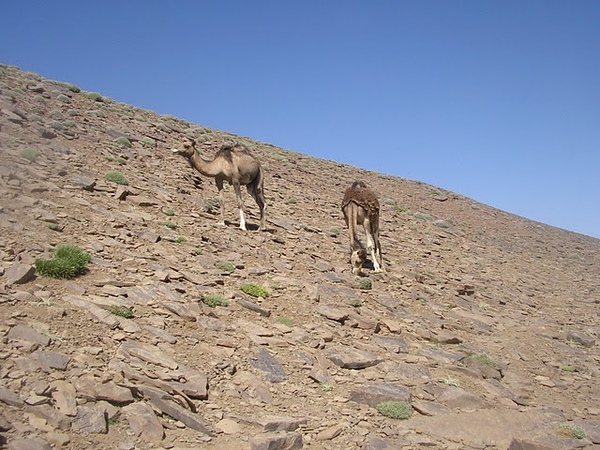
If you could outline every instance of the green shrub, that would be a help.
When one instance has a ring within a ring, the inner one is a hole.
[[[81,89],[77,86],[76,85],[67,83],[67,85],[66,85],[69,90],[74,93],[78,93],[81,92]]]
[[[115,315],[125,318],[130,319],[134,317],[133,311],[131,308],[123,306],[112,305],[108,307],[108,311]]]
[[[120,185],[128,185],[129,183],[125,176],[121,173],[117,171],[111,171],[106,173],[105,178],[108,181],[113,182]]]
[[[351,300],[350,298],[349,304],[354,307],[358,307],[362,306],[362,302],[361,299],[357,298],[352,298]]]
[[[559,426],[559,433],[568,437],[579,439],[582,439],[586,437],[586,433],[583,427],[574,424],[568,423],[564,423]]]
[[[279,323],[288,326],[293,326],[294,324],[293,320],[290,319],[286,317],[278,316],[274,319]]]
[[[251,283],[245,283],[240,286],[240,289],[245,293],[251,296],[256,297],[266,298],[270,295],[266,289],[259,285]]]
[[[116,143],[123,147],[131,148],[132,146],[132,145],[129,139],[125,137],[119,137],[115,139],[115,143]]]
[[[485,365],[492,367],[495,366],[495,362],[485,353],[480,353],[482,354],[470,354],[469,356]]]
[[[411,414],[411,409],[409,405],[405,402],[401,401],[387,401],[379,403],[376,407],[377,411],[384,416],[389,417],[395,419],[400,419],[404,420],[410,418]]]
[[[175,214],[174,210],[170,209],[167,209],[163,211],[164,214],[168,216],[174,216]]]
[[[186,238],[183,236],[178,236],[175,240],[176,243],[182,243],[187,242],[187,238]]]
[[[226,272],[233,272],[235,269],[235,265],[227,261],[221,261],[216,263],[215,262],[215,267],[216,267]]]
[[[329,235],[335,237],[339,235],[340,233],[340,228],[334,226],[329,229]]]
[[[85,97],[92,100],[100,102],[104,101],[103,100],[103,98],[99,93],[95,92],[82,92],[81,94]]]
[[[156,146],[156,141],[153,139],[148,137],[144,137],[141,141],[142,145],[145,147],[150,147],[152,148]]]
[[[228,302],[225,298],[220,295],[216,294],[207,294],[202,298],[202,302],[206,304],[208,306],[213,308],[217,306],[224,306],[222,307],[228,306]]]
[[[362,278],[360,278],[359,283],[359,285],[360,289],[365,290],[371,290],[372,288],[372,281],[370,278],[366,277]]]
[[[176,224],[170,221],[167,221],[165,224],[166,227],[170,229],[174,229],[178,226]]]
[[[67,96],[63,94],[62,94],[58,96],[57,99],[66,104],[70,104],[71,103],[71,99]]]
[[[34,162],[37,157],[41,154],[37,149],[27,148],[20,152],[20,156],[30,161],[30,162]]]
[[[35,262],[36,271],[41,275],[59,279],[73,278],[85,272],[87,263],[91,260],[91,256],[79,247],[70,245],[59,246],[55,251],[53,259],[48,260],[44,259],[37,259]]]

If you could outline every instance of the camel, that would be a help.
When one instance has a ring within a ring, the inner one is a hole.
[[[352,273],[360,276],[362,267],[367,257],[367,251],[370,252],[375,273],[380,272],[384,270],[379,239],[379,212],[380,208],[378,200],[373,191],[368,188],[364,182],[360,181],[355,181],[345,192],[342,203],[342,211],[344,215],[345,221],[349,229]],[[367,248],[366,250],[356,235],[356,225],[362,225],[366,236]]]
[[[201,174],[208,177],[214,178],[219,194],[221,209],[221,219],[220,224],[225,225],[224,198],[224,180],[233,186],[237,200],[240,217],[240,228],[246,231],[246,223],[243,208],[243,200],[240,186],[245,185],[249,194],[254,198],[260,210],[260,223],[259,230],[265,230],[265,201],[263,187],[263,173],[260,163],[249,152],[246,146],[242,144],[223,144],[212,160],[206,160],[202,158],[196,148],[196,142],[192,139],[188,139],[183,142],[183,149],[173,149],[173,152],[183,156],[188,160],[189,164]]]

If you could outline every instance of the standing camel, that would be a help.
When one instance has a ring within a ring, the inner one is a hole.
[[[379,238],[379,213],[380,207],[376,195],[361,181],[355,181],[345,192],[342,203],[342,210],[346,223],[349,228],[352,272],[356,275],[360,275],[362,266],[366,259],[367,254],[367,250],[370,252],[375,273],[383,270],[383,263]],[[356,234],[356,225],[362,225],[365,231],[367,246],[366,251]]]
[[[224,197],[223,182],[227,181],[234,188],[240,216],[240,228],[246,231],[246,224],[243,209],[243,200],[240,186],[245,185],[249,194],[254,198],[260,210],[260,225],[259,230],[265,230],[265,203],[263,187],[263,173],[260,163],[249,152],[246,146],[239,144],[223,144],[212,160],[206,160],[202,158],[197,150],[195,141],[189,138],[183,142],[183,149],[173,149],[173,152],[183,156],[188,160],[189,164],[201,174],[208,177],[214,178],[219,194],[221,209],[221,224],[225,226]]]

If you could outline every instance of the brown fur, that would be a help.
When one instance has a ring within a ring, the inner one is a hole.
[[[214,178],[219,193],[221,208],[221,223],[224,224],[224,197],[223,184],[225,180],[234,187],[240,215],[240,228],[246,231],[245,219],[243,211],[243,200],[240,186],[245,185],[249,193],[255,200],[260,210],[260,230],[265,229],[265,203],[263,185],[263,172],[260,163],[253,157],[245,146],[241,144],[223,144],[212,160],[204,160],[196,149],[195,140],[184,140],[182,149],[173,149],[173,153],[178,153],[186,158],[191,166],[203,175]]]
[[[381,248],[379,240],[379,212],[380,208],[378,200],[375,194],[361,181],[355,181],[345,192],[342,202],[342,210],[346,224],[349,228],[352,272],[358,276],[361,272],[362,266],[366,260],[367,252],[370,252],[375,271],[380,272],[383,268],[383,262],[381,254]],[[365,232],[367,243],[367,250],[361,243],[356,234],[356,225],[362,225]]]

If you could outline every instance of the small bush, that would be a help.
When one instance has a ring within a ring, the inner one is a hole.
[[[171,209],[167,209],[163,211],[164,214],[168,216],[174,216],[175,214],[175,212]]]
[[[134,315],[132,309],[128,307],[122,306],[112,305],[108,307],[108,311],[113,314],[124,318],[130,319],[134,317]]]
[[[103,98],[99,93],[95,92],[82,92],[81,94],[85,97],[92,100],[99,102],[103,102]]]
[[[30,161],[30,162],[34,162],[37,157],[41,154],[38,150],[30,148],[26,148],[20,152],[20,156]]]
[[[120,137],[115,139],[115,143],[116,143],[123,147],[131,148],[132,146],[132,145],[129,139],[125,137]]]
[[[574,424],[568,423],[564,423],[559,426],[559,434],[569,437],[578,439],[582,439],[586,437],[586,433],[583,427]]]
[[[450,376],[451,375],[447,375],[443,380],[446,385],[451,386],[458,387],[459,385],[459,380]]]
[[[294,325],[294,321],[286,317],[278,316],[277,316],[275,320],[279,323],[290,327]]]
[[[166,227],[170,229],[174,229],[178,226],[176,224],[170,221],[167,221],[165,224]]]
[[[58,96],[57,99],[66,104],[70,104],[71,103],[71,99],[67,96],[63,94],[62,94]]]
[[[335,237],[339,235],[340,233],[340,228],[334,226],[329,229],[329,235],[333,237]]]
[[[352,298],[351,300],[350,298],[349,304],[354,307],[358,307],[362,306],[362,302],[361,299],[357,298]]]
[[[485,353],[480,353],[482,354],[473,354],[469,355],[469,356],[485,365],[492,367],[495,366],[495,362]]]
[[[175,240],[176,243],[182,243],[187,242],[187,238],[186,238],[182,236],[178,236]]]
[[[233,272],[235,269],[235,265],[227,261],[220,261],[222,262],[218,262],[214,265],[218,268],[226,272]]]
[[[222,306],[224,307],[228,306],[228,302],[225,298],[220,295],[216,294],[207,294],[209,295],[205,295],[202,299],[202,302],[206,304],[208,306],[213,308],[218,306]]]
[[[36,270],[39,274],[53,278],[62,279],[73,278],[85,272],[87,263],[91,260],[91,256],[79,247],[70,245],[65,245],[57,248],[54,253],[54,258],[49,260],[43,259],[36,259],[35,264]]]
[[[245,293],[251,296],[256,297],[266,298],[270,295],[266,289],[259,285],[251,283],[245,283],[240,286],[240,289]]]
[[[120,185],[128,185],[129,183],[126,177],[121,173],[117,171],[111,171],[107,173],[106,172],[105,179],[108,181],[113,182]]]
[[[411,409],[409,405],[405,402],[401,401],[386,401],[378,404],[376,408],[379,413],[387,417],[404,420],[410,418],[411,414]]]
[[[360,289],[365,290],[371,290],[372,288],[372,281],[370,278],[366,277],[362,278],[360,278],[359,283],[359,285]]]
[[[148,137],[144,137],[141,142],[144,147],[148,147],[152,148],[156,146],[156,141],[153,139]]]

